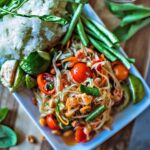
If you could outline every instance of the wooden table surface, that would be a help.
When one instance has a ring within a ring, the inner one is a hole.
[[[41,140],[41,136],[42,136],[39,131],[28,117],[27,115],[18,104],[16,101],[6,88],[3,88],[0,84],[0,107],[8,107],[10,110],[9,114],[7,118],[4,122],[4,124],[6,124],[15,129],[19,136],[19,141],[17,145],[17,146],[10,148],[10,150],[52,150],[51,146],[46,142],[48,141],[43,141]],[[144,77],[146,76],[147,72],[147,67],[149,63],[150,53],[150,25],[141,30],[131,39],[122,45],[128,55],[132,57],[136,58],[136,66]],[[99,146],[95,149],[99,150],[127,150],[131,132],[132,131],[132,127],[134,122],[132,122],[132,123],[123,129],[118,133],[110,139],[100,146]],[[106,25],[109,29],[113,29],[113,27],[115,27],[118,20],[112,16],[104,6],[104,4],[102,0],[89,0],[92,2],[90,2],[92,6],[105,23]],[[26,141],[26,137],[29,135],[33,135],[37,138],[37,143],[35,144],[30,144]],[[141,4],[141,3],[147,6],[150,6],[150,0],[137,0],[137,3]],[[3,150],[7,150],[5,149],[0,149]]]

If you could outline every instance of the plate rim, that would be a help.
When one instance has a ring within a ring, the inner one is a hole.
[[[134,114],[127,123],[122,123],[120,127],[118,126],[111,134],[101,135],[104,136],[103,140],[98,140],[99,136],[103,133],[101,132],[97,134],[99,135],[96,136],[90,141],[84,144],[77,144],[73,146],[69,146],[63,147],[60,149],[71,150],[76,150],[80,149],[85,150],[92,149],[101,144],[118,132],[127,125],[133,120],[147,108],[150,104],[150,102],[148,103],[147,101],[147,106],[144,106],[146,107],[139,109],[141,110],[137,112],[135,116]],[[58,150],[61,146],[65,146],[63,145],[61,145],[62,143],[59,146],[59,148],[58,149],[58,144],[57,146],[56,143],[53,143],[53,140],[51,140],[43,129],[39,124],[36,119],[31,115],[29,111],[24,105],[20,99],[17,92],[15,93],[13,93],[13,95],[18,102],[27,114],[37,127],[40,131],[46,138],[47,140],[54,149]],[[94,20],[95,20],[100,23],[104,25],[102,21],[93,9],[90,4],[86,4],[85,8],[84,9],[84,13],[89,16],[92,15],[94,16]],[[150,90],[147,84],[139,72],[133,64],[132,66],[133,72],[141,79],[144,85],[145,89],[147,93],[147,98],[150,98]],[[121,52],[126,56],[127,56],[125,52],[124,52],[122,48],[121,47]],[[94,144],[91,143],[93,142]]]

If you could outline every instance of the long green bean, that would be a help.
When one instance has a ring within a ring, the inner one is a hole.
[[[89,43],[89,40],[85,32],[81,19],[79,18],[78,22],[76,28],[77,26],[77,32],[83,44],[83,45],[87,47]],[[76,4],[72,4],[72,9],[75,13],[76,8],[77,10],[77,5]]]
[[[122,3],[113,3],[115,2],[106,1],[106,3],[107,3],[109,7],[112,12],[119,12],[126,11],[124,12],[129,11],[131,11],[129,12],[134,11],[149,10],[150,10],[150,8],[146,7],[142,5],[137,5],[130,3],[126,3],[120,4]]]
[[[131,66],[129,61],[118,51],[115,49],[108,47],[102,43],[100,43],[101,46],[109,51],[120,60],[121,60],[122,63],[129,69],[130,69],[130,65]]]
[[[135,23],[133,22],[138,21],[144,19],[148,17],[150,17],[150,10],[148,11],[142,11],[136,12],[132,14],[127,15],[121,20],[120,25],[121,26],[123,27],[124,26],[128,24]]]
[[[77,31],[82,42],[84,46],[88,46],[89,42],[89,40],[85,32],[83,25],[81,21],[81,20],[80,18],[77,24]]]
[[[103,105],[99,107],[86,118],[85,121],[88,122],[93,120],[102,113],[106,110],[106,106]]]
[[[105,35],[104,35],[92,24],[89,20],[82,16],[83,17],[81,17],[85,26],[89,29],[100,38],[98,39],[102,41],[108,46],[111,47],[114,45],[109,41],[110,40],[106,38]]]
[[[92,36],[94,38],[98,40],[99,40],[99,36],[97,35],[92,31],[85,27],[85,30],[87,34]]]
[[[109,40],[114,44],[119,43],[119,42],[118,38],[105,27],[99,23],[92,19],[89,19],[97,28],[98,29],[107,37],[108,37]]]
[[[73,16],[72,20],[70,24],[67,32],[61,43],[62,43],[63,46],[66,45],[66,44],[70,38],[75,27],[82,12],[84,5],[83,4],[79,4],[78,7],[75,12]]]
[[[114,34],[118,37],[120,41],[125,41],[132,37],[132,36],[142,28],[150,23],[150,16],[149,18],[141,20],[141,21],[133,23],[135,24],[130,24],[123,27],[119,26],[114,30]]]
[[[101,46],[102,45],[98,43],[100,42],[98,42],[94,39],[92,37],[88,36],[88,37],[90,41],[97,50],[105,55],[108,59],[112,61],[112,62],[116,60],[117,58],[107,50]]]
[[[129,62],[133,64],[134,62],[135,64],[135,59],[133,58],[126,58]]]

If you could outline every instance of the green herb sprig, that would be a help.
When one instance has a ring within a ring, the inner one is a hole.
[[[24,3],[28,1],[29,0],[13,0],[4,8],[5,7],[0,7],[0,17],[2,17],[9,14],[16,16],[18,16],[30,18],[38,18],[42,20],[47,22],[51,22],[62,25],[66,25],[68,23],[67,19],[63,18],[53,15],[41,15],[43,16],[36,15],[24,14],[16,13],[16,9],[17,11]]]

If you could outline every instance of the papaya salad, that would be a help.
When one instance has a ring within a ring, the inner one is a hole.
[[[66,8],[70,15],[68,16],[67,20],[69,23],[67,26],[67,31],[59,42],[52,48],[48,48],[44,51],[40,49],[32,52],[19,61],[11,60],[4,63],[1,68],[1,79],[3,84],[7,86],[6,81],[11,81],[11,90],[15,91],[23,87],[33,90],[35,96],[33,99],[33,103],[37,105],[41,114],[39,121],[40,125],[49,127],[52,131],[52,133],[63,136],[69,139],[71,135],[77,143],[86,142],[92,139],[94,135],[105,129],[111,129],[115,114],[124,109],[132,102],[135,104],[143,99],[145,94],[143,85],[140,79],[131,73],[130,72],[130,67],[135,61],[134,59],[125,57],[118,49],[120,46],[119,41],[114,34],[111,33],[106,27],[94,20],[86,16],[83,12],[83,8],[87,0],[66,0],[67,4]],[[8,74],[4,73],[8,66],[10,66]],[[14,71],[11,73],[10,69]]]
[[[111,62],[106,58],[104,54],[97,52],[92,46],[88,47],[83,46],[79,39],[77,41],[75,36],[67,44],[66,48],[60,51],[53,49],[53,57],[51,66],[49,71],[38,75],[37,77],[38,91],[35,92],[37,102],[41,113],[41,117],[40,121],[41,125],[46,124],[56,134],[67,136],[70,136],[70,134],[74,134],[76,142],[85,142],[91,139],[93,135],[103,129],[110,129],[113,118],[113,114],[115,111],[117,112],[122,110],[130,103],[131,97],[128,81],[134,82],[135,78],[132,74],[129,75],[129,71],[122,62],[118,60]]]

